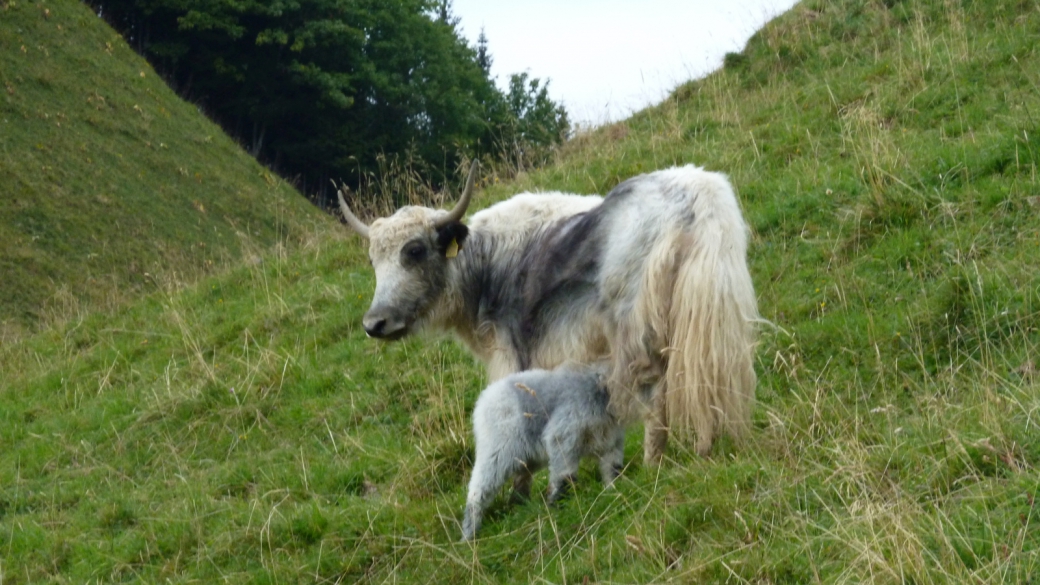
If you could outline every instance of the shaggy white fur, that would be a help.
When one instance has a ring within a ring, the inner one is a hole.
[[[370,253],[378,282],[365,327],[390,340],[420,330],[453,331],[487,367],[492,380],[529,368],[552,369],[566,361],[585,363],[608,359],[612,366],[608,382],[612,414],[627,421],[648,406],[644,457],[653,463],[661,458],[669,430],[695,437],[696,451],[708,456],[715,438],[723,432],[739,437],[749,428],[756,378],[753,366],[757,304],[746,258],[749,233],[727,177],[689,165],[641,175],[619,184],[605,199],[556,193],[521,194],[475,214],[467,226],[436,227],[445,212],[411,206],[372,224]],[[433,251],[459,229],[461,250],[456,257],[433,253],[418,263],[411,254],[419,247]]]

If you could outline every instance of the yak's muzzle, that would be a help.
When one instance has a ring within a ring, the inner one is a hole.
[[[402,319],[391,311],[383,309],[372,309],[364,317],[362,323],[364,330],[369,337],[387,340],[395,340],[404,337],[408,332],[408,324]]]

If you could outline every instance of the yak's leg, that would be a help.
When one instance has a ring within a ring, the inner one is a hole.
[[[515,352],[509,349],[510,345],[500,341],[496,344],[496,348],[486,361],[487,366],[486,368],[490,382],[494,382],[511,374],[518,372],[521,368],[516,356]]]
[[[511,495],[510,502],[515,504],[529,501],[534,469],[527,465],[522,465],[514,477],[513,484],[513,491]]]
[[[600,457],[599,463],[601,478],[604,485],[609,487],[620,473],[623,467],[624,449],[624,442],[625,436],[624,429],[619,427],[616,431],[616,433],[612,447]]]
[[[476,461],[469,486],[462,528],[462,541],[472,540],[480,526],[484,510],[497,493],[505,481],[524,466],[511,457],[502,456],[502,453],[482,453],[478,447]]]
[[[565,495],[575,480],[581,459],[580,440],[580,430],[576,428],[562,429],[554,429],[551,421],[545,432],[545,447],[549,456],[549,486],[548,503],[552,505]]]
[[[668,440],[666,385],[665,381],[661,381],[654,388],[652,392],[650,407],[645,417],[644,460],[647,465],[656,465],[660,464]]]
[[[697,433],[696,450],[698,455],[704,458],[709,458],[712,450],[714,439],[713,429],[709,428],[705,429],[697,429]]]
[[[554,505],[569,492],[576,479],[578,468],[577,462],[579,458],[575,457],[573,466],[569,459],[565,462],[558,462],[563,468],[559,468],[554,471],[554,466],[550,464],[550,482],[549,491],[547,499],[548,504]]]

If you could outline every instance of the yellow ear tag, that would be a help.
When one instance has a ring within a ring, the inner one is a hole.
[[[446,258],[453,258],[457,256],[460,248],[458,244],[456,239],[453,239],[449,245],[447,249],[445,254]]]

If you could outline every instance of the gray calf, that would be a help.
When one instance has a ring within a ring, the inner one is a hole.
[[[479,396],[473,415],[476,454],[463,521],[463,540],[471,540],[479,528],[484,510],[506,480],[514,479],[514,498],[529,497],[532,473],[549,462],[549,503],[555,503],[573,481],[582,456],[598,456],[603,483],[609,486],[620,471],[623,462],[624,428],[607,410],[609,398],[605,385],[605,369],[566,365],[552,371],[534,369],[513,374],[491,384]]]

